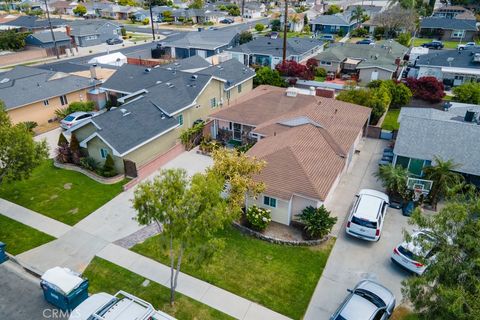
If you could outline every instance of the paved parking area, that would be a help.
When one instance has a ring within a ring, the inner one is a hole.
[[[407,223],[408,219],[401,214],[400,210],[389,208],[387,214],[382,232],[382,238],[377,242],[368,242],[348,236],[345,232],[346,219],[355,194],[362,188],[370,188],[378,190],[384,190],[373,174],[378,168],[377,162],[380,157],[386,144],[383,140],[365,139],[360,153],[356,158],[352,166],[339,184],[333,196],[327,206],[339,220],[334,230],[337,239],[321,278],[313,295],[305,316],[304,320],[328,320],[331,315],[346,297],[348,288],[352,288],[360,281],[364,279],[370,279],[383,284],[393,292],[399,305],[402,299],[401,290],[401,281],[410,275],[406,272],[390,262],[390,255],[395,245],[403,240],[403,229],[411,230]]]

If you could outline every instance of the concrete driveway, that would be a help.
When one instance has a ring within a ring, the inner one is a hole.
[[[54,158],[56,155],[56,150],[60,133],[63,132],[66,137],[68,138],[67,132],[64,132],[61,128],[59,127],[57,128],[49,131],[38,135],[34,137],[34,141],[39,141],[46,140],[47,142],[48,147],[49,151],[49,158]]]
[[[337,239],[321,278],[312,297],[304,319],[309,320],[327,320],[346,297],[348,288],[352,288],[363,279],[371,279],[384,285],[394,293],[398,305],[402,299],[401,290],[401,281],[410,275],[406,272],[390,262],[390,255],[395,245],[402,241],[403,237],[402,229],[412,230],[407,223],[408,218],[403,216],[399,210],[389,208],[387,214],[382,232],[382,238],[377,242],[370,242],[357,239],[347,235],[344,231],[347,217],[355,194],[362,188],[370,188],[378,190],[384,190],[373,174],[378,168],[377,162],[381,155],[386,144],[383,140],[366,139],[349,172],[343,177],[332,198],[326,205],[339,220],[333,231]]]

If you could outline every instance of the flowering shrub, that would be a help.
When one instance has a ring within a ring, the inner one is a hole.
[[[246,212],[246,217],[248,222],[252,228],[259,231],[264,231],[271,219],[270,210],[258,207],[254,205],[253,206],[248,208]]]
[[[297,77],[307,80],[312,80],[314,79],[314,75],[313,71],[306,66],[296,62],[296,61],[292,60],[288,60],[280,63],[276,65],[276,69],[282,76]],[[310,65],[311,66],[312,62]]]
[[[445,95],[443,83],[439,81],[434,77],[422,77],[418,79],[412,78],[407,78],[406,83],[407,87],[412,91],[414,97],[419,99],[433,103],[440,102]]]

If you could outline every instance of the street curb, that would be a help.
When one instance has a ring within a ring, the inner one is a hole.
[[[14,263],[19,266],[27,272],[35,277],[40,279],[42,275],[39,271],[34,269],[33,267],[29,267],[24,265],[17,260],[15,256],[6,252],[6,254],[8,258],[8,260]]]

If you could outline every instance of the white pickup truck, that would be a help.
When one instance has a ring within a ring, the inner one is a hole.
[[[457,50],[463,50],[468,48],[472,48],[476,47],[476,43],[474,42],[468,42],[465,44],[458,44],[457,46]]]
[[[123,291],[119,291],[113,296],[106,293],[100,293],[94,294],[84,301],[70,313],[69,320],[154,320],[176,320],[176,319],[160,311],[156,311],[151,304],[145,301]]]

